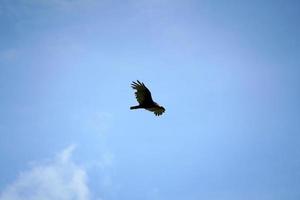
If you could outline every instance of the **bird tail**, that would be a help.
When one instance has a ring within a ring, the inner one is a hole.
[[[131,111],[133,109],[138,109],[142,107],[138,105],[139,106],[134,106],[130,107]]]

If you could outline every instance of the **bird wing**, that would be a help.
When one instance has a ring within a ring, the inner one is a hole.
[[[131,84],[132,88],[136,90],[135,95],[137,100],[139,104],[152,103],[153,101],[151,95],[151,91],[150,93],[149,89],[144,85],[145,84],[137,80],[137,82],[132,81],[134,82]]]

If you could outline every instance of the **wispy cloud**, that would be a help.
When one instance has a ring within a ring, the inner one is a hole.
[[[0,61],[9,61],[14,60],[17,56],[17,49],[5,49],[7,50],[0,51]]]
[[[85,169],[78,165],[72,161],[71,157],[76,146],[72,145],[65,149],[54,158],[44,163],[34,163],[31,169],[26,171],[22,172],[14,182],[4,189],[0,195],[0,200],[51,200],[55,199],[64,200],[89,200],[91,195],[87,183],[87,175]]]
[[[114,124],[114,122],[115,118],[113,114],[109,112],[96,111],[92,111],[89,109],[84,109],[79,111],[75,114],[73,114],[72,118],[74,121],[82,130],[87,131],[90,133],[99,133],[99,135],[103,135],[107,133],[111,129]]]
[[[60,9],[65,11],[68,10],[77,9],[81,7],[87,7],[94,4],[94,3],[98,1],[92,0],[32,0],[28,1],[23,1],[26,2],[28,4],[37,5],[45,7],[46,6],[52,8]]]
[[[107,132],[112,126],[114,118],[112,114],[107,112],[96,112],[98,113],[94,113],[86,123],[87,123],[87,126],[92,128],[97,131],[102,132]]]

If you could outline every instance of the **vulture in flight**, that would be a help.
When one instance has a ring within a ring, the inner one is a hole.
[[[133,81],[131,85],[133,89],[135,89],[136,90],[135,95],[139,105],[130,107],[130,109],[136,109],[143,108],[149,111],[154,112],[155,115],[158,116],[165,112],[165,108],[161,106],[152,100],[151,93],[147,87],[141,82],[137,80],[137,82],[135,82]]]

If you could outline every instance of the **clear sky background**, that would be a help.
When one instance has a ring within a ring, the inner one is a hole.
[[[250,1],[228,0],[73,0],[0,0],[0,167],[0,200],[210,200],[300,200],[300,47],[300,2],[296,0],[254,0]],[[160,118],[149,112],[141,110],[131,111],[129,107],[137,104],[130,83],[137,79],[144,82],[152,92],[153,98],[167,109]]]

